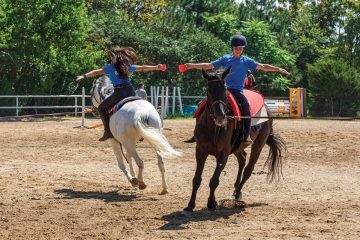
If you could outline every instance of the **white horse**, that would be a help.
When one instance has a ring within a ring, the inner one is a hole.
[[[158,163],[162,178],[162,190],[159,194],[164,194],[168,193],[168,186],[165,177],[165,170],[163,158],[175,158],[182,154],[173,148],[162,133],[162,129],[161,120],[158,113],[152,104],[145,100],[134,100],[126,103],[115,113],[110,118],[110,129],[114,137],[110,139],[115,154],[117,159],[119,168],[123,171],[129,181],[133,186],[137,186],[141,189],[145,189],[146,185],[143,178],[144,161],[139,156],[136,150],[136,143],[142,138],[146,140],[155,150],[157,155]],[[93,81],[93,87],[91,92],[93,105],[96,110],[102,101],[113,92],[113,86],[107,76],[103,76]],[[138,174],[136,179],[131,158],[133,158],[138,166]],[[127,155],[124,155],[123,149],[125,149]],[[128,164],[123,160],[125,159]]]

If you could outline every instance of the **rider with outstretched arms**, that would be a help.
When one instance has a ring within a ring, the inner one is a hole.
[[[225,79],[226,84],[228,89],[242,106],[243,115],[249,117],[243,119],[244,123],[244,142],[248,145],[253,143],[253,142],[250,136],[251,117],[249,104],[246,98],[243,93],[244,86],[244,82],[248,71],[259,70],[270,72],[277,72],[289,75],[289,72],[282,68],[277,67],[267,64],[259,63],[248,57],[243,55],[245,49],[247,45],[247,41],[245,37],[241,35],[235,35],[231,40],[230,45],[232,49],[232,53],[225,55],[214,61],[210,63],[185,63],[185,70],[196,69],[202,69],[207,70],[221,68],[228,69],[230,66],[231,68],[230,72]],[[191,140],[186,141],[191,143]],[[194,141],[196,139],[191,139]]]

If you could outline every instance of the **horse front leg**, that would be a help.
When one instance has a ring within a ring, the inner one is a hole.
[[[215,191],[219,184],[219,178],[227,162],[228,158],[228,154],[224,153],[221,153],[216,159],[217,165],[215,169],[214,173],[211,179],[210,180],[209,186],[210,188],[210,194],[208,200],[207,206],[209,210],[213,210],[217,207],[217,203],[215,197]]]
[[[192,212],[195,207],[195,204],[197,191],[201,184],[202,178],[201,176],[204,168],[205,162],[209,154],[198,147],[196,147],[196,164],[197,162],[195,174],[192,183],[192,192],[190,200],[187,207],[183,210],[182,215],[188,215]]]
[[[121,146],[119,142],[113,138],[110,138],[113,150],[114,153],[117,159],[118,165],[125,175],[130,183],[134,186],[137,186],[137,179],[131,174],[130,170],[124,161]]]

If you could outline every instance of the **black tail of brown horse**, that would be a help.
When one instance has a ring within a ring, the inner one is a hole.
[[[272,127],[271,125],[271,130],[266,143],[270,148],[268,157],[264,165],[264,169],[267,165],[268,170],[267,179],[268,182],[272,182],[274,180],[279,180],[280,176],[282,176],[282,163],[284,156],[283,154],[286,154],[287,149],[286,144],[284,140],[278,133],[274,132]]]

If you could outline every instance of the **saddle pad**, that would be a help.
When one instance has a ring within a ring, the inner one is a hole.
[[[244,91],[243,92],[248,101],[250,105],[251,112],[251,116],[254,116],[260,111],[264,104],[264,96],[258,92],[254,90],[244,89]]]
[[[251,116],[255,116],[262,108],[264,105],[264,97],[259,92],[252,90],[244,89],[244,94],[248,100],[250,105],[251,111]],[[234,117],[235,116],[241,116],[241,113],[237,104],[234,98],[230,92],[227,92],[228,98],[229,103],[232,109]],[[194,114],[193,118],[199,118],[204,109],[206,102],[206,98],[202,100]],[[235,120],[240,121],[241,119],[242,118],[238,118]]]
[[[251,126],[254,126],[264,122],[268,121],[269,119],[265,117],[268,117],[267,111],[267,107],[265,104],[261,109],[261,110],[257,112],[255,116],[251,116],[253,117],[251,120]]]

